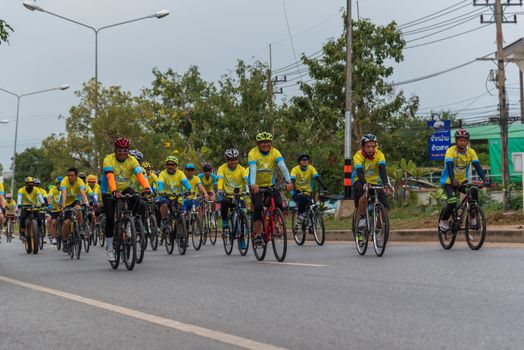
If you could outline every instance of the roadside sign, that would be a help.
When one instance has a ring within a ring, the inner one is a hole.
[[[428,127],[432,127],[435,131],[430,137],[428,141],[429,145],[429,156],[430,160],[444,160],[445,154],[447,150],[451,145],[450,125],[450,121],[446,120],[442,121],[438,115],[434,115],[431,121],[427,122]]]

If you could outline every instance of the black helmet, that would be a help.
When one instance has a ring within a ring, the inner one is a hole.
[[[360,141],[360,142],[362,146],[366,143],[371,141],[378,142],[378,141],[377,137],[373,134],[369,134],[371,133],[363,135]]]
[[[303,154],[299,154],[299,156],[297,158],[297,162],[300,162],[301,160],[306,158],[309,162],[310,160],[310,155],[306,153],[301,153]]]
[[[209,162],[206,162],[202,163],[202,169],[204,172],[208,171],[212,171],[212,164]]]

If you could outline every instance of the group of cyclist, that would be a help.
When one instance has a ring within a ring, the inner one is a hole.
[[[194,164],[185,164],[184,171],[180,170],[178,157],[172,155],[165,158],[165,168],[158,173],[153,170],[140,151],[131,149],[131,141],[123,137],[114,140],[114,151],[103,159],[100,185],[96,175],[87,176],[74,167],[68,169],[65,177],[58,177],[48,191],[40,187],[40,180],[30,177],[25,178],[25,186],[18,190],[16,203],[10,194],[6,194],[0,182],[0,228],[6,221],[6,217],[12,219],[19,207],[20,221],[20,238],[25,240],[25,219],[27,207],[47,206],[50,214],[47,220],[48,231],[54,243],[57,236],[57,219],[63,220],[62,239],[67,242],[70,214],[65,208],[83,208],[92,207],[96,217],[104,212],[106,216],[105,227],[107,261],[115,261],[113,242],[116,200],[124,195],[130,195],[129,200],[135,214],[146,220],[146,204],[143,197],[137,195],[155,196],[161,226],[167,225],[169,207],[177,200],[186,212],[194,206],[198,207],[198,192],[207,201],[213,201],[212,210],[216,209],[215,202],[220,204],[220,212],[223,229],[228,227],[228,211],[235,206],[232,200],[234,193],[239,191],[249,193],[252,205],[253,239],[261,239],[262,217],[266,195],[272,195],[276,206],[282,210],[283,200],[279,191],[260,191],[275,186],[278,169],[292,198],[297,204],[298,218],[295,225],[300,226],[312,199],[314,180],[318,181],[321,192],[327,191],[326,185],[311,162],[310,156],[305,153],[297,157],[297,165],[289,172],[281,153],[273,144],[273,136],[266,131],[256,135],[256,145],[248,152],[247,168],[239,164],[239,151],[233,147],[224,152],[225,161],[214,174],[212,165],[207,162],[202,163],[202,173],[197,176]],[[366,225],[365,214],[367,199],[366,192],[370,186],[381,186],[385,190],[379,192],[378,197],[386,209],[388,208],[387,193],[394,190],[387,176],[385,155],[378,148],[378,138],[372,134],[365,134],[360,140],[361,147],[353,156],[353,196],[357,213],[357,224],[360,229]],[[455,134],[456,144],[446,151],[445,166],[441,180],[448,199],[438,226],[442,229],[449,229],[449,218],[457,202],[457,192],[468,179],[468,171],[471,163],[485,183],[485,176],[475,151],[468,146],[469,134],[465,129],[458,129]],[[43,213],[39,225],[43,225],[46,217]],[[479,195],[473,192],[474,199]],[[240,240],[239,245],[247,244]]]

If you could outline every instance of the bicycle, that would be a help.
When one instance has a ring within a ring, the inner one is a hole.
[[[98,236],[98,240],[100,247],[104,247],[105,243],[105,231],[106,219],[106,215],[105,213],[101,213],[97,219],[95,225],[95,232]]]
[[[65,245],[65,248],[71,260],[76,256],[77,261],[80,257],[82,249],[82,239],[80,236],[80,232],[79,213],[81,209],[78,209],[73,207],[69,207],[64,209],[64,217],[66,212],[71,212],[69,236],[68,240],[62,243]]]
[[[14,227],[16,219],[15,215],[6,215],[7,225],[5,234],[7,243],[10,243],[12,240],[13,235],[14,231]]]
[[[263,223],[262,237],[255,237],[252,229],[252,245],[255,256],[259,261],[264,260],[267,248],[267,243],[271,241],[275,257],[277,261],[281,262],[285,260],[287,249],[287,235],[284,216],[281,210],[277,208],[273,196],[274,192],[279,190],[273,187],[259,189],[263,196],[264,208],[262,214],[262,225]]]
[[[171,255],[173,253],[175,240],[177,244],[180,255],[184,255],[186,251],[188,239],[188,232],[186,228],[186,223],[185,216],[183,215],[181,206],[179,203],[179,195],[172,195],[168,198],[170,199],[169,212],[167,221],[167,225],[161,227],[161,240],[165,245],[166,252]]]
[[[314,194],[311,195],[312,201],[308,206],[300,230],[296,230],[296,221],[298,213],[296,209],[292,210],[292,231],[295,242],[300,246],[304,244],[306,237],[306,231],[313,235],[317,245],[322,246],[325,241],[325,228],[322,213],[320,209],[320,200],[314,200],[315,196]],[[296,192],[300,194],[300,191]]]
[[[82,228],[84,235],[83,239],[83,244],[85,252],[87,253],[89,252],[92,240],[92,235],[91,226],[88,213],[86,208],[82,209],[81,208],[82,214]]]
[[[437,224],[439,241],[441,245],[444,249],[452,249],[459,231],[464,231],[467,244],[471,250],[477,250],[481,248],[486,238],[486,221],[484,212],[477,202],[471,197],[470,192],[472,188],[480,189],[485,186],[473,184],[466,184],[458,187],[458,191],[465,194],[460,204],[453,211],[451,215],[451,221],[450,228],[444,231],[440,229],[440,225]],[[444,209],[442,209],[439,216],[439,223],[442,217]],[[474,219],[476,221],[474,225],[472,223]]]
[[[241,255],[244,256],[247,254],[249,247],[249,236],[250,238],[248,220],[245,207],[242,198],[249,193],[244,192],[240,193],[240,191],[237,187],[232,195],[227,195],[233,197],[234,208],[229,213],[228,217],[229,227],[223,229],[223,236],[222,234],[224,248],[226,255],[230,255],[233,249],[235,239],[238,239],[238,248]],[[240,240],[243,239],[245,243],[245,247],[243,250],[240,246]]]
[[[194,249],[197,251],[201,248],[203,240],[203,236],[202,221],[200,217],[200,214],[198,210],[196,205],[197,201],[202,202],[201,198],[193,199],[193,204],[190,211],[186,213],[187,218],[186,222],[186,226],[188,233],[191,232],[191,238]]]
[[[355,209],[352,221],[352,231],[354,236],[357,252],[361,255],[365,255],[368,245],[368,243],[370,236],[373,241],[373,247],[376,255],[379,257],[383,256],[389,237],[389,218],[385,207],[379,200],[378,191],[384,191],[384,186],[378,186],[368,185],[364,194],[368,200],[368,204],[365,217],[366,225],[363,230],[358,229],[358,208]]]
[[[146,232],[150,241],[152,251],[156,251],[158,247],[160,231],[158,225],[156,217],[156,212],[157,208],[153,197],[149,196],[145,198],[146,202]]]
[[[124,194],[120,198],[113,197],[116,202],[115,205],[115,222],[113,240],[113,247],[115,254],[115,261],[110,262],[112,268],[117,270],[121,259],[129,271],[133,270],[137,259],[137,243],[135,223],[132,211],[129,207],[129,199],[134,195]]]
[[[39,209],[39,225],[38,234],[39,246],[40,250],[43,250],[44,244],[45,244],[46,230],[45,220],[46,208],[42,205]]]
[[[203,244],[206,244],[208,236],[211,244],[215,246],[218,234],[218,227],[217,223],[216,212],[211,211],[211,205],[215,201],[203,201],[203,208],[204,212],[203,219]]]
[[[39,208],[33,205],[23,205],[22,208],[27,210],[26,211],[25,225],[26,229],[26,237],[24,241],[25,249],[27,254],[38,254],[39,248],[39,231],[38,227],[39,213]]]

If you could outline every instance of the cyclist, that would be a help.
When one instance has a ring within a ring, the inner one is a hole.
[[[148,180],[154,192],[157,188],[158,177],[154,171],[152,169],[151,164],[146,161],[145,160],[142,164],[142,166],[145,170],[148,178]]]
[[[89,203],[92,208],[94,210],[94,214],[97,218],[102,213],[103,209],[101,205],[102,201],[102,195],[100,186],[97,182],[97,178],[95,174],[91,174],[87,176],[87,188],[91,195],[89,198]],[[92,216],[93,212],[90,210],[89,217],[89,221],[91,225],[93,218]]]
[[[208,194],[210,201],[214,201],[212,202],[211,207],[212,212],[216,212],[216,206],[214,200],[215,200],[215,192],[217,192],[218,179],[217,175],[212,173],[213,168],[211,162],[203,162],[202,165],[202,173],[198,175],[203,186]]]
[[[218,168],[217,174],[218,180],[218,189],[217,196],[220,203],[220,209],[222,221],[222,228],[225,229],[229,227],[229,223],[227,218],[229,209],[235,207],[231,196],[234,194],[235,189],[240,190],[242,187],[248,193],[247,181],[248,183],[248,171],[242,166],[238,164],[239,152],[237,149],[232,148],[226,150],[224,154],[226,159],[226,162]],[[246,249],[246,242],[242,237],[239,243],[241,249]],[[242,199],[242,207],[245,208],[245,203]]]
[[[295,225],[297,229],[301,226],[304,219],[305,213],[312,201],[311,195],[313,191],[313,179],[317,180],[323,192],[327,192],[327,187],[315,168],[315,167],[309,164],[310,160],[310,155],[305,153],[299,155],[297,159],[298,165],[291,170],[291,179],[297,191],[293,190],[291,193],[293,200],[297,203],[298,216]]]
[[[0,227],[3,227],[5,222],[4,212],[5,208],[5,196],[4,198],[5,193],[4,186],[3,182],[0,182]],[[0,240],[1,242],[1,238]]]
[[[6,192],[5,197],[4,207],[5,211],[5,226],[7,226],[7,223],[10,219],[13,223],[14,228],[14,224],[16,215],[16,203],[13,199],[11,194]]]
[[[67,170],[67,177],[62,179],[59,189],[61,190],[61,208],[63,219],[62,232],[62,237],[64,244],[63,251],[67,252],[72,242],[68,242],[70,232],[69,232],[71,224],[71,211],[65,212],[65,208],[72,208],[81,209],[80,200],[84,207],[88,206],[88,202],[86,192],[86,186],[83,180],[79,176],[78,168],[72,167]],[[78,223],[80,224],[79,231],[81,238],[84,239],[84,232],[81,224],[83,221],[83,217],[84,213],[81,211],[79,212]]]
[[[202,184],[199,177],[194,175],[196,170],[194,164],[188,163],[185,167],[184,171],[187,179],[191,187],[191,193],[188,197],[184,199],[183,204],[183,210],[187,213],[192,209],[193,204],[198,208],[199,208],[199,202],[194,200],[197,198],[197,189],[203,194],[206,201],[209,201],[209,196],[206,190]],[[197,210],[201,213],[200,209]]]
[[[39,190],[41,193],[45,203],[47,203],[47,197],[48,195],[46,189],[41,186],[41,182],[39,178],[34,178],[34,180],[35,188]],[[42,229],[42,225],[45,224],[46,220],[46,215],[45,211],[40,211],[39,214],[40,219],[39,222],[39,227],[40,231]],[[46,241],[43,242],[46,243]]]
[[[262,230],[263,195],[260,192],[260,188],[267,188],[275,185],[275,171],[277,166],[286,182],[286,188],[289,192],[293,187],[289,172],[285,164],[283,156],[277,149],[272,146],[273,136],[267,132],[262,132],[256,135],[256,140],[257,146],[250,150],[248,155],[249,175],[249,180],[252,202],[254,206],[253,217],[254,224],[253,231],[255,238],[259,236]],[[282,210],[282,199],[279,191],[275,191],[273,195],[277,207]]]
[[[361,149],[354,154],[353,161],[354,170],[352,175],[353,191],[354,199],[359,219],[358,224],[358,228],[363,229],[366,225],[365,213],[367,206],[367,200],[365,193],[369,185],[380,186],[385,187],[388,192],[393,190],[387,175],[385,155],[378,149],[378,142],[377,137],[373,134],[366,134],[360,138]],[[387,210],[389,207],[386,192],[381,190],[377,192],[379,200]],[[359,239],[363,238],[359,235]]]
[[[162,196],[159,200],[160,212],[162,227],[165,231],[167,225],[168,215],[168,208],[171,203],[174,195],[182,195],[182,185],[189,193],[191,190],[191,186],[184,173],[178,169],[178,158],[174,156],[168,156],[165,161],[166,167],[159,175],[157,185],[158,193]]]
[[[454,136],[456,144],[447,149],[445,156],[445,167],[441,177],[440,182],[447,196],[447,206],[443,209],[442,218],[439,223],[440,229],[444,231],[450,230],[449,219],[458,202],[457,191],[462,191],[461,186],[467,183],[469,179],[469,168],[472,163],[476,171],[483,181],[485,185],[489,185],[477,155],[475,151],[468,146],[470,135],[466,129],[460,129],[455,132]],[[478,192],[476,188],[471,188],[470,193],[473,200],[478,200]],[[476,226],[476,217],[470,217],[470,225]]]
[[[60,208],[61,200],[60,201],[61,194],[60,185],[63,179],[64,178],[60,176],[55,179],[55,186],[52,186],[48,193],[47,201],[48,203],[48,209],[51,210],[51,215],[48,221],[48,231],[52,238],[52,244],[56,245],[57,224],[57,220],[58,220],[61,212]]]
[[[106,225],[105,230],[107,245],[107,260],[111,262],[115,262],[115,256],[113,246],[114,225],[116,198],[120,198],[122,194],[135,194],[135,192],[131,187],[132,177],[136,176],[145,193],[151,193],[151,189],[147,179],[142,172],[142,170],[137,160],[129,154],[131,144],[128,138],[121,137],[114,140],[114,152],[106,156],[103,161],[103,174],[101,184],[101,188],[104,210],[106,214]],[[130,204],[133,209],[133,213],[140,215],[145,221],[146,207],[145,202],[138,196],[133,196],[130,200]]]
[[[23,242],[26,238],[25,231],[25,221],[27,214],[27,209],[21,207],[27,205],[32,205],[38,207],[45,203],[43,198],[41,192],[34,187],[34,177],[25,177],[25,186],[18,190],[17,201],[17,206],[21,211],[19,220],[20,234],[20,238]]]

